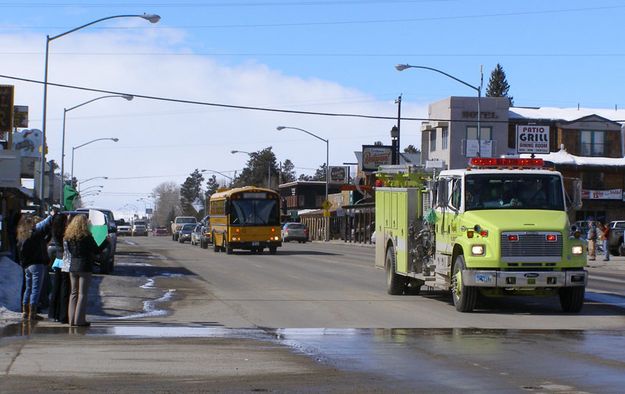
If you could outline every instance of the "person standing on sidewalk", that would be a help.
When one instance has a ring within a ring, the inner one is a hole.
[[[587,235],[588,245],[588,259],[592,261],[596,260],[596,244],[598,236],[598,233],[596,225],[594,221],[590,220],[589,223],[589,227]]]
[[[109,245],[106,240],[98,247],[88,227],[88,219],[86,215],[78,215],[72,219],[65,232],[65,240],[71,256],[70,270],[70,276],[71,290],[69,304],[69,325],[74,326],[85,327],[91,325],[86,320],[87,297],[92,276],[94,263],[98,255]]]
[[[52,270],[54,274],[52,284],[48,314],[49,319],[63,323],[68,323],[68,310],[70,290],[70,278],[69,273],[62,270],[63,263],[64,245],[63,239],[67,225],[67,215],[63,214],[56,214],[52,222],[52,242],[54,254],[54,261],[52,265]]]
[[[610,232],[610,230],[609,225],[607,225],[602,222],[601,221],[599,229],[601,234],[600,236],[603,248],[604,253],[604,257],[603,261],[609,261],[610,259],[610,255],[608,247],[608,243]]]
[[[23,318],[27,320],[40,320],[44,318],[37,315],[37,307],[45,278],[48,262],[47,250],[46,246],[51,227],[52,215],[41,221],[37,217],[30,215],[24,215],[21,218],[17,228],[17,250],[20,263],[24,270],[25,286],[22,301],[22,308]]]

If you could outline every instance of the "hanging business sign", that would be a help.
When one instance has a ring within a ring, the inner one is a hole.
[[[362,171],[377,171],[380,165],[392,165],[392,156],[393,148],[392,146],[374,145],[362,145]]]
[[[12,131],[13,127],[14,95],[14,86],[10,85],[0,85],[0,132],[4,133]]]
[[[522,154],[520,153],[549,154],[550,130],[549,126],[531,125],[516,125],[516,145],[517,153]]]
[[[15,105],[14,108],[14,119],[13,123],[15,128],[27,128],[28,126],[28,111],[29,107],[27,106],[19,105]]]
[[[621,200],[623,195],[623,189],[599,190],[594,190],[582,189],[582,199],[599,200]]]
[[[339,183],[343,184],[348,182],[348,178],[349,168],[344,166],[330,166],[329,169],[330,177],[329,179],[331,183]]]

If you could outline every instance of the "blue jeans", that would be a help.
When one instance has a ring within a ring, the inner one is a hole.
[[[601,242],[603,243],[604,255],[605,253],[604,258],[605,260],[609,260],[610,256],[610,255],[608,247],[608,241],[609,240],[605,239]]]
[[[45,264],[34,264],[24,269],[25,279],[25,289],[22,302],[24,304],[38,304],[39,300],[40,294],[45,276],[45,272],[47,267]]]

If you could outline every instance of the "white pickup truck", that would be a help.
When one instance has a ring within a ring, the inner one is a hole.
[[[196,218],[192,216],[177,216],[179,217],[175,217],[174,221],[171,222],[172,240],[174,241],[178,241],[179,233],[178,233],[181,228],[184,224],[191,223],[197,223],[197,218]]]

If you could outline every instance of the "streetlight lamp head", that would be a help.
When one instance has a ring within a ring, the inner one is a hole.
[[[112,141],[117,142],[120,140],[117,138],[112,138]]]
[[[129,101],[132,101],[134,98],[134,96],[132,95],[121,95],[121,97]]]
[[[402,71],[406,69],[410,68],[410,65],[406,64],[398,64],[395,67],[398,71]]]
[[[283,126],[278,126],[276,129],[279,131],[283,130],[287,127]]]
[[[231,150],[231,154],[235,154],[239,152],[238,150]]]
[[[149,21],[151,23],[155,23],[159,22],[161,18],[159,15],[155,14],[149,14],[145,13],[140,17],[142,18]]]

